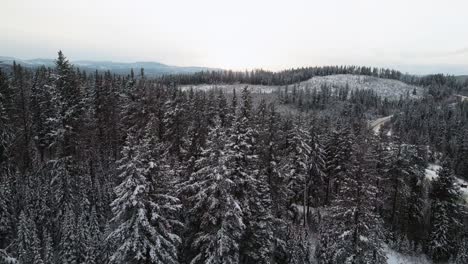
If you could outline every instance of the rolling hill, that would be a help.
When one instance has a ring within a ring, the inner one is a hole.
[[[400,81],[367,76],[358,75],[338,74],[339,75],[334,75],[319,77],[314,77],[306,81],[290,85],[290,87],[295,86],[301,89],[315,89],[320,90],[323,85],[326,85],[333,90],[348,85],[351,90],[372,90],[381,96],[390,99],[397,99],[401,96],[405,96],[408,94],[413,98],[418,98],[422,96],[423,88],[407,84]],[[234,89],[238,92],[247,85],[253,93],[271,93],[286,86],[272,86],[260,85],[238,84],[204,84],[202,85],[186,85],[181,88],[185,90],[192,88],[195,89],[207,90],[216,88],[224,90],[229,93]]]
[[[117,74],[128,74],[132,68],[134,70],[136,75],[139,71],[139,69],[144,68],[146,76],[157,76],[167,74],[173,74],[192,73],[209,70],[220,70],[216,69],[203,67],[183,67],[168,65],[157,62],[133,62],[129,63],[106,61],[71,61],[71,63],[83,70],[90,72],[95,70],[102,71],[110,71]],[[55,60],[51,59],[38,59],[24,60],[12,57],[0,57],[0,68],[10,68],[14,61],[22,66],[31,68],[38,67],[43,65],[47,67],[54,67]]]

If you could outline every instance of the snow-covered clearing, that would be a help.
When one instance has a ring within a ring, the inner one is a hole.
[[[384,250],[387,256],[387,264],[426,264],[433,263],[424,255],[419,255],[411,256],[402,254],[395,251],[386,247],[385,250]]]
[[[439,165],[430,163],[428,166],[425,170],[425,178],[431,181],[437,178],[438,176],[437,171],[442,167]],[[462,197],[465,202],[468,203],[468,182],[464,180],[457,177],[456,180],[456,184],[459,186]]]
[[[409,85],[400,81],[369,76],[358,75],[338,74],[339,75],[334,75],[319,77],[314,77],[306,81],[300,83],[301,87],[315,88],[320,90],[321,86],[325,84],[333,89],[344,87],[348,85],[351,90],[361,89],[362,90],[373,90],[380,96],[391,99],[397,99],[401,96],[405,97],[408,93],[411,98],[420,98],[423,94],[423,88],[416,86]],[[413,95],[413,91],[417,91],[415,95]]]
[[[369,76],[338,74],[339,75],[322,76],[318,76],[299,83],[289,85],[289,87],[295,86],[298,89],[317,89],[318,92],[324,84],[333,90],[347,86],[352,90],[373,90],[380,96],[391,99],[397,99],[408,95],[412,98],[418,98],[422,96],[423,92],[423,88],[406,84],[400,81],[380,78]],[[271,93],[285,88],[286,86],[251,85],[249,84],[202,84],[200,85],[187,85],[181,86],[181,90],[188,90],[191,88],[205,91],[213,89],[220,89],[230,94],[234,90],[239,93],[246,86],[250,89],[252,93]],[[412,94],[415,90],[416,94]],[[288,90],[292,92],[291,88]]]

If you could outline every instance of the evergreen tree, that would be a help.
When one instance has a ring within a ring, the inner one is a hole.
[[[44,263],[50,264],[48,263],[54,263],[54,253],[53,249],[52,238],[49,232],[44,228],[43,235],[43,251],[42,249],[43,255],[43,259]]]
[[[112,210],[114,214],[113,221],[116,227],[107,239],[116,241],[117,247],[110,260],[113,263],[177,263],[177,250],[176,245],[179,240],[178,236],[171,232],[174,221],[166,218],[165,212],[175,210],[173,204],[176,200],[167,194],[159,193],[153,196],[154,186],[152,186],[151,172],[155,164],[148,152],[148,142],[140,140],[134,131],[129,135],[125,146],[122,152],[122,157],[119,161],[119,167],[121,182],[115,189],[116,198],[112,203]],[[169,200],[170,204],[163,204]]]
[[[238,188],[238,180],[233,178],[232,170],[225,155],[227,139],[225,133],[218,123],[210,132],[206,146],[203,150],[201,156],[196,162],[196,170],[192,175],[184,188],[191,191],[193,194],[189,199],[191,206],[189,212],[189,216],[192,222],[189,226],[194,226],[194,233],[191,239],[191,244],[193,257],[190,259],[190,263],[210,263],[214,264],[229,263],[239,263],[239,250],[242,236],[245,230],[245,225],[243,221],[244,215],[241,202],[236,195]]]
[[[455,184],[455,178],[451,169],[450,164],[447,160],[438,172],[438,177],[433,183],[431,194],[432,206],[431,229],[428,244],[428,250],[433,260],[438,261],[445,261],[455,255],[457,249],[456,245],[461,223],[460,220],[461,219],[460,210],[458,202],[460,198],[460,194],[458,188]]]
[[[17,249],[18,260],[22,263],[33,263],[34,259],[34,256],[32,251],[33,247],[32,242],[33,236],[29,220],[24,211],[22,211],[19,218],[19,222],[16,241]]]
[[[60,241],[60,262],[66,264],[74,264],[78,263],[79,254],[78,250],[79,246],[78,243],[76,218],[75,214],[72,209],[66,209],[64,224],[63,223],[61,233],[62,235]]]
[[[90,215],[88,224],[89,232],[86,243],[85,262],[87,264],[95,264],[99,263],[100,255],[99,248],[102,242],[101,238],[102,236],[100,231],[97,217],[95,207],[93,207]]]
[[[458,251],[457,256],[455,259],[454,264],[461,264],[468,263],[468,246],[467,239],[466,237],[462,239],[462,240],[458,247]]]
[[[460,147],[457,154],[457,160],[456,169],[457,175],[466,179],[468,179],[468,127],[463,130],[465,131],[462,138]]]
[[[37,229],[35,223],[32,221],[30,221],[30,223],[32,231],[32,239],[31,237],[32,248],[33,264],[42,264],[44,263],[41,255],[41,247],[39,238],[37,234]]]
[[[282,171],[286,176],[288,183],[288,206],[290,207],[295,203],[301,204],[305,210],[307,206],[307,190],[311,148],[309,147],[310,137],[309,133],[297,125],[296,124],[287,136],[287,141],[288,148],[284,156]]]
[[[383,252],[382,231],[382,222],[379,215],[375,211],[377,189],[373,180],[375,176],[375,167],[376,163],[374,159],[375,155],[369,143],[365,138],[361,138],[361,145],[354,144],[353,151],[352,162],[348,168],[349,172],[348,177],[343,178],[343,183],[337,197],[334,201],[330,210],[329,215],[320,228],[320,239],[317,254],[319,263],[386,263],[386,257]]]
[[[0,200],[0,248],[6,248],[9,244],[13,235],[14,229],[13,230],[14,224],[11,205],[12,201],[11,200],[11,192],[7,182],[6,181],[2,184],[0,184],[0,197],[2,197]]]

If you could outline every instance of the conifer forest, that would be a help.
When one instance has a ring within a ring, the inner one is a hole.
[[[276,72],[261,70],[241,72],[217,70],[146,77],[144,69],[134,69],[126,74],[116,74],[109,71],[84,71],[70,62],[60,51],[53,66],[25,67],[18,63],[0,70],[0,263],[62,264],[83,263],[89,264],[120,263],[148,264],[205,263],[209,264],[306,263],[328,264],[341,263],[391,263],[395,255],[418,258],[425,263],[468,264],[468,97],[468,83],[443,74],[418,76],[380,68],[351,66],[328,66],[300,68]],[[372,89],[362,89],[362,82],[371,81]],[[322,80],[344,80],[345,85]]]

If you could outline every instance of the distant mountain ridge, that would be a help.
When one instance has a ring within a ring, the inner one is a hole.
[[[145,75],[156,76],[167,74],[196,73],[197,72],[211,70],[221,70],[213,68],[190,66],[188,67],[168,65],[157,62],[133,62],[127,63],[123,62],[103,61],[81,60],[69,61],[75,66],[83,70],[90,71],[110,71],[117,74],[128,74],[132,68],[136,75],[142,67],[143,69],[144,67]],[[55,59],[44,59],[40,58],[34,59],[24,60],[12,57],[0,56],[0,68],[10,67],[15,60],[16,63],[29,68],[39,67],[43,65],[47,67],[55,67]]]

